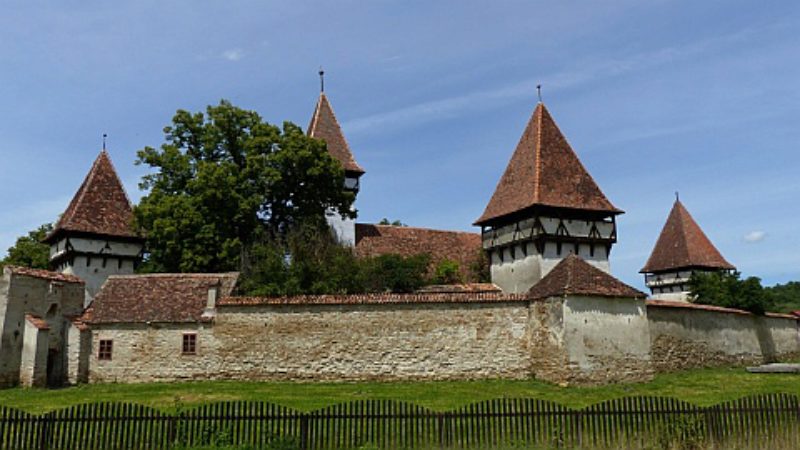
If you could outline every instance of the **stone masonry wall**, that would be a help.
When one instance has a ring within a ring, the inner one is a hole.
[[[530,365],[527,335],[528,303],[403,304],[226,307],[219,310],[213,332],[219,343],[224,377],[248,379],[307,379],[324,380],[417,379],[524,378],[530,375]]]
[[[184,324],[129,324],[93,325],[91,346],[92,352],[89,358],[89,382],[121,382],[125,383],[204,379],[216,378],[220,369],[218,348],[212,332],[206,324],[188,323]],[[197,354],[182,354],[183,337],[184,333],[197,333]],[[98,360],[99,340],[111,339],[113,343],[111,360]]]
[[[656,371],[665,372],[704,367],[740,366],[800,357],[800,333],[796,319],[760,316],[686,308],[664,307],[648,305],[651,339],[651,358]]]

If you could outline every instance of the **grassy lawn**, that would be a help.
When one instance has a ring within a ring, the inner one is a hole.
[[[216,401],[239,400],[254,400],[267,401],[307,411],[336,403],[362,399],[391,399],[411,402],[436,410],[445,410],[478,401],[503,397],[516,398],[528,397],[555,401],[571,407],[581,407],[613,398],[636,395],[668,396],[704,406],[749,395],[765,393],[785,393],[800,395],[800,375],[782,374],[748,374],[742,369],[705,369],[657,376],[653,382],[636,384],[621,384],[599,387],[561,387],[534,380],[515,381],[503,380],[442,382],[344,383],[236,382],[201,382],[161,383],[126,385],[118,384],[86,385],[54,390],[17,388],[0,390],[0,405],[19,408],[29,412],[38,413],[82,403],[107,401],[134,402],[159,408],[168,411],[174,410],[177,400],[185,407]]]

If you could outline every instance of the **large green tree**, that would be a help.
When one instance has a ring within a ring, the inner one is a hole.
[[[691,277],[689,283],[690,289],[696,303],[712,305],[746,310],[757,314],[761,314],[773,308],[773,299],[769,292],[763,288],[758,277],[749,277],[742,280],[739,272],[728,273],[720,271],[718,272],[695,272]]]
[[[178,110],[171,124],[164,128],[165,141],[159,148],[147,147],[139,151],[137,163],[151,166],[155,171],[143,177],[140,188],[148,192],[134,209],[136,225],[146,236],[149,255],[143,267],[148,271],[203,272],[241,270],[259,240],[277,241],[300,223],[323,229],[325,212],[332,209],[342,215],[352,217],[351,206],[355,195],[344,190],[344,171],[340,163],[330,156],[323,141],[310,138],[296,125],[286,121],[281,128],[265,122],[256,112],[241,109],[224,100],[218,105],[208,107],[205,114]]]
[[[49,246],[41,242],[53,229],[52,224],[45,224],[23,236],[19,237],[13,246],[8,249],[8,254],[4,259],[0,260],[0,267],[7,265],[12,265],[42,269],[47,269],[49,264]]]

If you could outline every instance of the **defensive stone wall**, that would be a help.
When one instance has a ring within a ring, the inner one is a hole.
[[[651,358],[656,371],[665,372],[696,368],[726,366],[738,366],[783,360],[800,357],[800,329],[797,320],[790,316],[780,315],[758,316],[741,311],[675,302],[648,301],[648,315],[651,340]]]

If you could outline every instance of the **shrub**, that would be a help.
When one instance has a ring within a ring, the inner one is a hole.
[[[759,277],[751,277],[741,280],[739,272],[695,272],[689,281],[690,289],[696,303],[746,310],[758,314],[762,314],[772,307],[771,295],[762,288]]]

